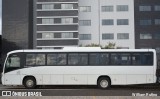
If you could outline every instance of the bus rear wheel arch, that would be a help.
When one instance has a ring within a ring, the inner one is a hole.
[[[111,81],[110,77],[106,76],[100,76],[97,81],[97,86],[101,89],[108,89],[111,85]]]
[[[25,78],[24,76],[23,82],[23,86],[24,84],[25,88],[29,89],[33,89],[36,88],[36,81],[35,77],[31,76],[26,76]]]

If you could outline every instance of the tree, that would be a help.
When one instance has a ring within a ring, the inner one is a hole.
[[[115,49],[115,45],[117,44],[110,42],[106,45],[104,46],[106,47],[100,46],[102,45],[92,43],[87,45],[84,46],[86,47],[101,47],[103,49]],[[82,47],[82,45],[79,46]]]
[[[103,49],[115,49],[115,45],[117,44],[109,42]]]
[[[103,47],[101,45],[92,43],[85,46],[86,47]]]

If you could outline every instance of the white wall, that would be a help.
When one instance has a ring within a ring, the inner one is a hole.
[[[104,46],[109,42],[111,42],[116,43],[116,47],[124,47],[135,48],[135,44],[134,29],[134,1],[132,0],[79,0],[79,6],[91,6],[91,12],[79,12],[79,20],[91,19],[91,26],[79,26],[79,34],[91,33],[92,35],[92,39],[90,40],[81,40],[78,42],[84,46],[84,45],[92,43],[99,44],[99,43],[103,46]],[[118,5],[128,5],[129,9],[129,11],[123,12],[117,12],[116,10],[116,6]],[[113,5],[114,7],[114,11],[112,12],[101,12],[101,6],[106,6],[108,5]],[[112,40],[102,40],[102,33],[114,33],[114,39]],[[117,33],[129,33],[129,39],[127,40],[117,40]],[[114,25],[108,26],[102,26],[102,19],[113,19],[114,21]],[[117,26],[117,19],[129,19],[129,25],[123,25]]]
[[[91,40],[80,40],[79,43],[80,44],[84,45],[93,43],[98,44],[99,44],[99,26],[98,28],[99,24],[99,16],[98,11],[99,13],[98,6],[98,0],[79,0],[79,6],[91,6],[91,12],[80,12],[79,10],[79,20],[90,20],[91,18],[91,26],[79,26],[79,34],[92,34],[91,36]]]

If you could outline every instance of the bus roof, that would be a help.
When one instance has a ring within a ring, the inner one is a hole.
[[[68,48],[58,49],[35,49],[29,50],[31,49],[19,50],[15,50],[7,53],[7,55],[14,53],[27,52],[147,52],[152,51],[150,52],[155,52],[155,49],[102,49],[99,47],[66,47]]]

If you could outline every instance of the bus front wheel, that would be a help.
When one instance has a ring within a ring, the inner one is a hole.
[[[24,79],[24,84],[25,88],[30,89],[34,89],[36,86],[36,81],[34,77],[28,77]]]
[[[110,87],[111,86],[111,82],[109,78],[107,77],[102,77],[98,79],[98,87],[102,89],[106,89]]]

